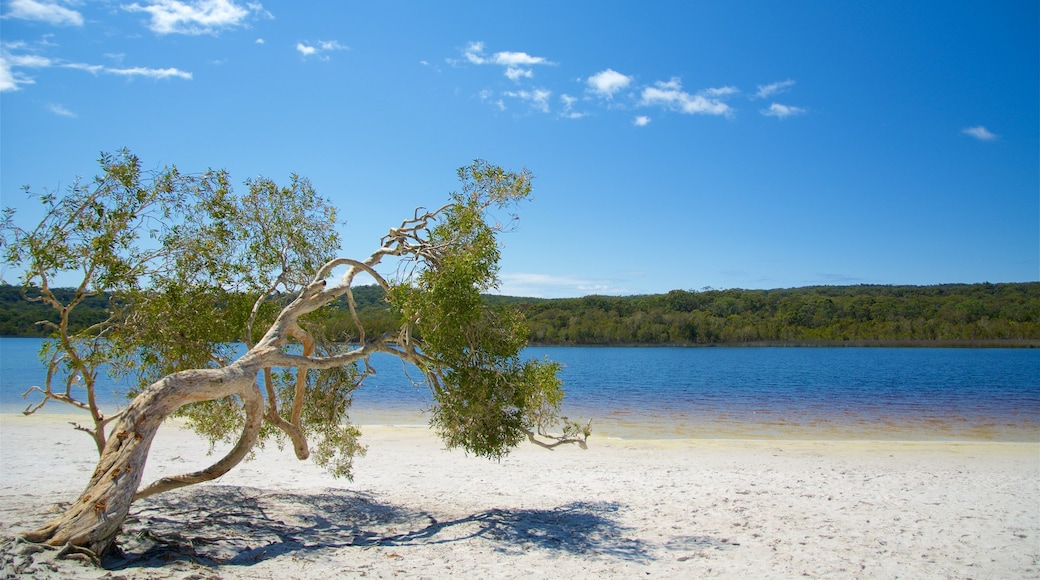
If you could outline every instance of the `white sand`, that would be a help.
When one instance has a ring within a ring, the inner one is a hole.
[[[126,559],[108,562],[112,570],[92,569],[76,563],[20,554],[28,545],[6,541],[0,577],[16,577],[16,567],[37,577],[120,578],[338,578],[342,577],[581,578],[797,578],[1040,578],[1040,443],[932,443],[710,440],[635,441],[593,438],[587,451],[569,447],[550,452],[526,444],[499,463],[446,451],[425,428],[366,427],[362,430],[370,453],[357,461],[355,481],[335,480],[309,463],[297,462],[288,450],[267,449],[216,482],[175,491],[135,504],[120,541]],[[0,524],[8,536],[44,522],[55,503],[75,499],[93,468],[96,454],[89,439],[53,415],[30,417],[4,415],[0,417]],[[166,473],[188,471],[208,464],[205,444],[171,424],[163,429],[154,446],[146,482]]]

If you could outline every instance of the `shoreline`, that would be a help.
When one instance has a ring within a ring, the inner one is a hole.
[[[612,417],[592,419],[592,440],[658,441],[671,442],[694,441],[730,441],[847,442],[967,444],[979,443],[1040,445],[1040,428],[1032,425],[1003,425],[963,432],[951,432],[959,423],[956,418],[941,422],[931,420],[917,424],[885,423],[860,423],[832,421],[807,425],[768,423],[721,422],[684,417],[688,421],[678,421],[676,417],[638,416],[632,419]],[[362,430],[385,427],[424,430],[431,429],[421,412],[407,409],[353,409],[350,421]],[[44,409],[32,415],[25,415],[8,407],[0,407],[0,421],[45,421],[90,423],[89,414],[58,406]],[[105,407],[104,412],[112,415],[117,409]],[[176,425],[180,419],[167,420],[167,425]]]
[[[590,441],[617,441],[649,445],[658,444],[671,446],[698,443],[745,443],[828,444],[918,445],[953,446],[964,445],[997,446],[1001,445],[1033,447],[1040,449],[1040,432],[1035,440],[950,439],[904,439],[852,437],[844,438],[811,437],[799,438],[769,437],[651,437],[641,436],[629,437],[611,434],[598,435],[594,428]],[[12,422],[26,421],[24,427],[32,427],[33,421],[43,428],[59,426],[68,427],[70,432],[74,432],[70,422],[82,423],[90,417],[86,414],[72,414],[63,408],[62,412],[47,412],[30,415],[0,411],[0,426],[10,426]],[[429,432],[430,437],[436,437],[429,424],[418,422],[361,422],[355,423],[364,435],[368,431],[378,431]],[[185,426],[183,419],[169,418],[160,431],[175,429],[182,431],[185,437],[198,437]]]
[[[685,441],[848,442],[966,444],[1001,443],[1031,445],[1040,444],[1040,427],[1028,424],[975,426],[965,430],[956,418],[946,421],[929,420],[918,423],[887,423],[845,422],[826,420],[810,424],[767,422],[714,421],[681,416],[669,417],[635,415],[630,418],[606,417],[592,419],[592,440],[603,440],[681,442]],[[363,430],[384,427],[430,429],[422,413],[401,408],[360,408],[349,415],[350,422]],[[79,413],[66,407],[45,408],[40,412],[28,416],[0,406],[0,421],[76,422],[90,424],[89,416],[84,412]],[[102,408],[106,414],[115,413],[115,407]],[[167,420],[167,424],[184,423],[175,418]]]
[[[527,347],[585,347],[652,348],[656,347],[677,348],[738,347],[757,348],[780,348],[784,347],[801,348],[948,348],[952,349],[965,348],[990,348],[1027,349],[1040,348],[1040,339],[1030,338],[996,339],[851,339],[789,340],[699,343],[695,342],[592,342],[588,343],[529,341]],[[48,335],[0,335],[0,339],[46,339]]]

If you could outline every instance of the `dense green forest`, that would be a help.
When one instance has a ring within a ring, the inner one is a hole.
[[[629,344],[635,345],[794,344],[988,344],[1040,346],[1040,282],[1025,283],[918,286],[828,286],[770,290],[736,290],[673,291],[666,294],[617,297],[597,296],[569,299],[541,299],[487,296],[490,305],[519,307],[527,317],[531,344],[588,345]],[[40,303],[27,302],[18,287],[0,285],[0,336],[42,336],[45,330],[33,324],[40,319],[57,320],[55,313]],[[393,328],[397,323],[377,286],[365,286],[353,291],[360,316],[375,334]],[[85,326],[105,318],[105,298],[94,297],[77,308],[74,325]],[[330,335],[350,339],[352,327],[344,301],[323,322]]]
[[[661,295],[622,297],[592,296],[582,298],[521,303],[531,329],[530,342],[537,344],[651,344],[848,343],[984,343],[990,341],[1040,345],[1040,283],[921,286],[830,286],[772,290],[708,290],[697,292],[677,290]]]
[[[36,323],[45,320],[57,323],[59,319],[58,313],[49,305],[33,300],[39,293],[26,292],[20,287],[8,285],[0,285],[0,336],[18,336],[39,337],[46,336],[49,332],[46,327]],[[108,298],[103,296],[92,296],[87,298],[73,310],[73,314],[70,318],[70,326],[73,331],[79,330],[102,321],[108,317]],[[54,293],[58,299],[67,304],[75,295],[75,289],[56,289]]]

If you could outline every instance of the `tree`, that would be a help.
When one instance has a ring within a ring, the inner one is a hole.
[[[102,173],[90,186],[74,185],[65,195],[41,194],[46,216],[33,231],[16,228],[11,209],[4,215],[4,262],[24,269],[23,283],[62,314],[45,351],[49,372],[43,396],[90,410],[94,427],[77,427],[92,434],[100,452],[99,462],[80,498],[63,513],[25,536],[29,541],[65,546],[94,559],[110,550],[133,500],[221,476],[240,462],[265,437],[288,437],[299,459],[312,458],[336,475],[350,477],[351,457],[362,452],[356,427],[347,423],[351,394],[371,371],[367,360],[375,351],[392,354],[421,368],[433,393],[432,425],[447,444],[485,457],[500,457],[525,438],[547,448],[574,442],[584,447],[590,428],[559,416],[562,393],[556,362],[520,360],[526,329],[516,309],[488,307],[480,295],[497,285],[498,234],[509,227],[494,221],[494,213],[512,208],[531,193],[531,176],[527,171],[509,172],[480,160],[458,171],[463,187],[440,210],[421,209],[389,232],[365,259],[335,258],[335,213],[306,181],[293,175],[290,187],[280,188],[267,179],[248,182],[249,193],[236,198],[224,171],[186,177],[173,167],[145,175],[138,159],[126,151],[101,157]],[[140,483],[152,440],[164,420],[177,412],[189,417],[189,425],[208,438],[235,441],[229,453],[204,470],[163,478],[144,487]],[[351,286],[361,273],[370,274],[385,291],[398,321],[394,331],[370,334],[357,317]],[[113,417],[103,417],[93,400],[93,378],[103,362],[138,380],[141,386],[127,408]],[[86,297],[104,292],[111,297],[108,320],[76,333],[68,330],[67,315]],[[356,336],[349,345],[323,340],[322,315],[330,304],[346,298]],[[79,270],[83,279],[71,301],[59,302],[50,286],[58,275]],[[51,371],[66,370],[65,390],[51,389]],[[396,261],[396,276],[386,278],[376,270],[385,261]],[[236,358],[226,342],[238,338],[246,352]],[[85,387],[86,402],[72,395],[77,381]]]

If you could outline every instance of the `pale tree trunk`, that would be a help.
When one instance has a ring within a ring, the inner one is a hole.
[[[83,493],[63,514],[49,521],[38,529],[23,535],[26,540],[58,547],[67,546],[96,560],[110,550],[134,500],[172,489],[214,479],[224,474],[244,459],[257,441],[264,418],[264,400],[256,380],[261,368],[278,366],[282,338],[292,334],[298,317],[330,301],[332,297],[320,295],[326,283],[319,277],[289,306],[285,308],[262,340],[248,352],[229,366],[217,369],[190,370],[174,373],[150,385],[135,398],[120,417],[107,441],[97,467]],[[193,473],[163,478],[138,491],[153,438],[164,420],[179,408],[192,403],[219,399],[234,395],[241,399],[246,418],[238,443],[224,458],[207,468]],[[324,367],[348,364],[361,355],[355,354],[342,359],[335,357],[329,358]],[[294,410],[295,430],[288,430],[295,443],[302,438],[297,414]],[[288,357],[289,366],[299,367],[307,357]],[[306,441],[297,445],[297,454],[303,458],[307,456]]]
[[[263,400],[255,382],[257,371],[247,361],[252,358],[247,355],[233,365],[219,369],[183,371],[170,375],[151,385],[133,400],[115,425],[94,473],[82,494],[64,513],[24,536],[26,540],[56,546],[71,546],[80,551],[86,550],[96,558],[110,550],[134,500],[170,489],[219,477],[243,459],[256,441],[263,419]],[[246,423],[238,443],[230,453],[211,467],[195,473],[161,479],[138,493],[152,440],[163,421],[179,408],[190,403],[218,399],[236,395],[242,400],[246,413]]]

